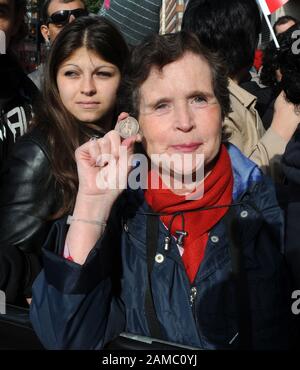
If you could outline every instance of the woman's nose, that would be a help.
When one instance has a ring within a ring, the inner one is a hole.
[[[81,86],[81,93],[85,95],[90,96],[94,95],[96,93],[96,89],[94,81],[92,77],[93,76],[87,76],[83,78]]]
[[[192,113],[189,108],[188,105],[183,105],[175,109],[175,113],[176,125],[177,129],[187,132],[191,130],[193,128],[194,124],[193,117]]]

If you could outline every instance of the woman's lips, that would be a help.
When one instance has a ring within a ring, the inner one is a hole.
[[[77,102],[77,106],[78,104],[81,108],[88,109],[93,109],[98,107],[100,103],[98,102]]]
[[[185,153],[191,153],[197,150],[202,143],[193,143],[189,144],[185,144],[177,145],[173,145],[172,148],[173,149],[176,151],[182,152]]]

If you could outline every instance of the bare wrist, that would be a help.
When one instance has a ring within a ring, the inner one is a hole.
[[[112,201],[108,200],[106,196],[92,195],[86,195],[78,192],[74,209],[73,216],[77,218],[92,219],[101,221],[106,222],[109,217],[110,213],[113,203]]]
[[[279,120],[275,119],[274,119],[271,125],[272,130],[274,131],[287,142],[291,139],[295,132],[298,126],[298,124],[290,124],[292,123],[286,124],[282,124],[282,120],[281,123]]]

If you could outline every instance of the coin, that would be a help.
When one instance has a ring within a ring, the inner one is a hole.
[[[115,128],[115,130],[117,130],[122,138],[124,138],[124,139],[135,135],[138,134],[139,130],[139,125],[138,121],[133,117],[129,116],[128,117],[118,122]]]

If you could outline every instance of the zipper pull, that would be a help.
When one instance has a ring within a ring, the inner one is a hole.
[[[167,251],[169,250],[169,246],[171,239],[170,237],[165,237],[164,244],[164,250]]]
[[[192,307],[194,302],[197,295],[197,289],[196,287],[192,287],[190,291],[190,306]]]
[[[178,234],[177,243],[179,247],[183,247],[184,238],[189,235],[188,234],[186,231],[180,230],[176,230],[175,233],[177,236]]]

